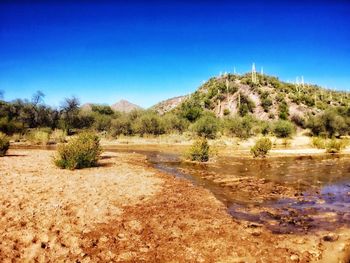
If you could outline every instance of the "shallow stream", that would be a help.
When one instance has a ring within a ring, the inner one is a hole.
[[[181,151],[177,149],[162,149],[156,150],[147,146],[140,149],[130,147],[108,148],[108,150],[140,153],[146,155],[149,162],[157,169],[171,175],[189,180],[194,184],[205,188],[212,192],[216,198],[225,204],[228,212],[236,219],[249,221],[256,225],[263,224],[276,233],[299,233],[317,230],[333,230],[344,225],[350,226],[350,156],[337,156],[325,155],[321,156],[275,157],[264,159],[255,159],[248,157],[226,157],[222,156],[214,162],[206,164],[198,164],[181,161]],[[239,185],[250,179],[254,179],[252,186],[256,181],[261,187],[261,192],[240,190]],[[266,185],[271,186],[272,195],[276,184],[281,188],[291,189],[294,195],[277,194],[273,197],[265,191]],[[238,188],[233,188],[230,181],[237,182]],[[228,184],[222,183],[228,181]]]

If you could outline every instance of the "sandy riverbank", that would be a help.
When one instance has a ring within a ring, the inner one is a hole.
[[[190,147],[194,140],[183,135],[163,135],[165,136],[151,137],[121,137],[117,139],[102,139],[101,144],[105,147],[122,147],[145,148],[150,149],[154,148],[158,150],[161,149],[165,150],[169,147],[172,151],[183,152]],[[273,143],[273,148],[268,155],[272,156],[294,156],[317,155],[325,154],[325,149],[317,149],[312,144],[312,137],[302,135],[298,135],[288,139],[284,139],[273,137],[269,137]],[[238,138],[226,137],[222,136],[222,137],[209,141],[210,145],[214,148],[219,155],[228,156],[251,156],[250,149],[255,143],[258,137],[254,137],[244,140]],[[342,150],[342,154],[350,154],[350,147]]]
[[[236,220],[228,215],[224,206],[208,191],[202,188],[193,186],[188,182],[161,173],[149,166],[142,155],[123,153],[104,153],[99,167],[77,171],[60,170],[52,165],[52,151],[38,150],[10,150],[7,156],[0,158],[0,211],[1,215],[0,230],[0,262],[60,262],[65,261],[92,262],[269,262],[347,262],[346,254],[350,249],[350,233],[348,229],[339,229],[333,232],[337,235],[337,240],[333,242],[322,240],[329,233],[323,231],[302,235],[274,235],[262,225]]]

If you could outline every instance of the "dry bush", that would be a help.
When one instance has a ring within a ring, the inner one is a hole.
[[[257,140],[255,144],[250,150],[254,157],[265,157],[272,148],[272,143],[270,139],[268,138],[259,138],[261,139]]]
[[[58,146],[58,150],[57,155],[54,161],[57,166],[64,169],[71,169],[69,170],[79,169],[96,166],[101,154],[102,150],[99,143],[99,139],[97,135],[90,133],[81,133],[76,137],[72,139],[66,144],[62,144]]]
[[[27,139],[34,144],[39,145],[47,145],[49,142],[50,137],[50,133],[48,131],[44,130],[33,130],[32,132],[31,130],[27,136]]]
[[[331,153],[333,154],[341,152],[341,150],[345,148],[346,146],[345,141],[338,139],[330,139],[326,144],[326,151],[327,153]]]
[[[206,138],[202,138],[202,137],[196,140],[190,148],[187,154],[187,159],[191,160],[192,161],[205,162],[209,161],[210,155],[210,147]]]

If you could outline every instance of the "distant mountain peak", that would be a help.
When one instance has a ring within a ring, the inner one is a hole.
[[[124,99],[121,99],[121,100],[112,105],[111,106],[112,109],[116,111],[125,112],[127,113],[132,111],[135,110],[139,110],[143,108],[139,106],[128,101]]]
[[[91,111],[92,109],[93,103],[86,103],[84,104],[79,108],[83,111]]]

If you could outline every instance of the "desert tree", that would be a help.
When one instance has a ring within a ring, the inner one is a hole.
[[[32,97],[32,101],[31,101],[34,106],[38,106],[37,105],[44,102],[43,97],[44,99],[45,95],[42,91],[39,90],[35,92]]]
[[[79,98],[73,97],[69,98],[65,98],[63,102],[62,102],[60,106],[61,120],[61,125],[63,130],[68,134],[70,134],[71,130],[71,129],[75,128],[75,124],[76,124],[78,120],[79,108],[80,103],[78,99]]]

